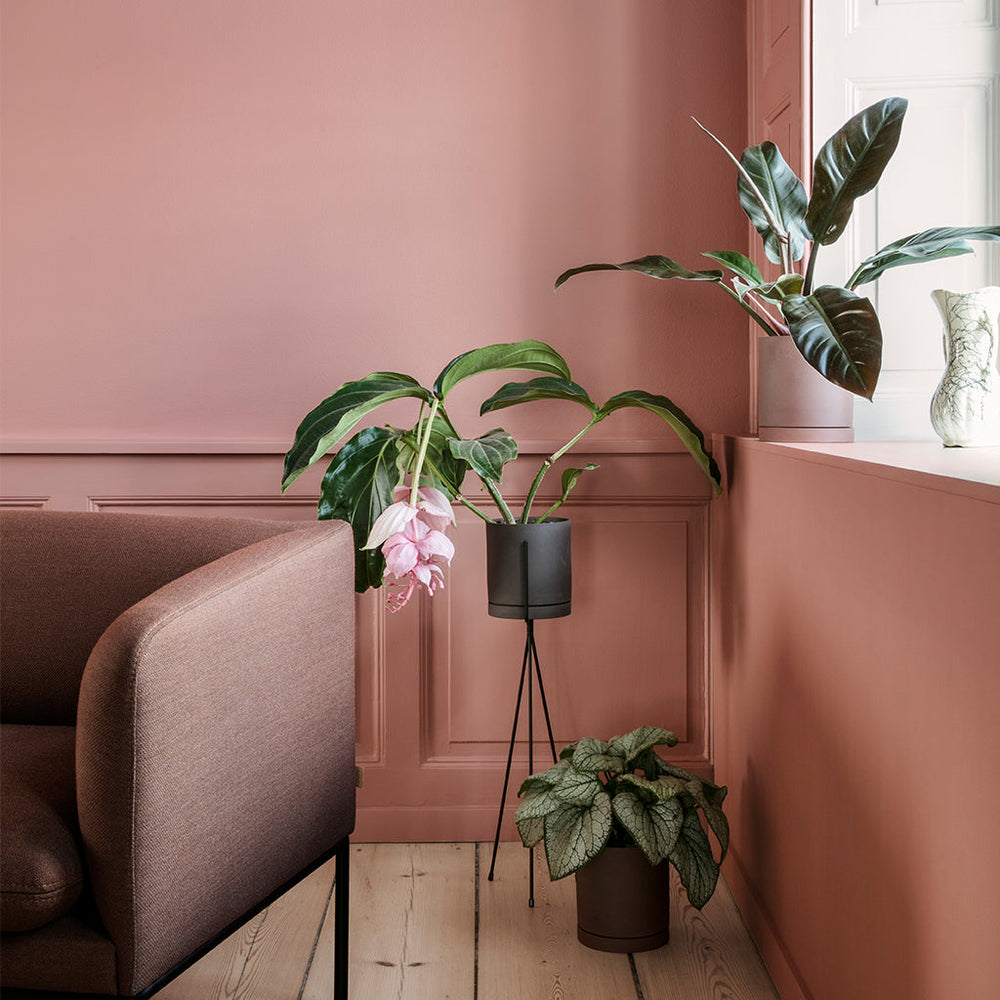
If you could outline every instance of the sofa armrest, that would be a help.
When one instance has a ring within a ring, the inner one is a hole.
[[[118,951],[120,990],[139,991],[296,874],[354,829],[354,542],[348,525],[328,522],[263,541],[216,560],[164,586],[122,614],[97,642],[84,670],[77,725],[77,795],[88,873],[100,912]]]

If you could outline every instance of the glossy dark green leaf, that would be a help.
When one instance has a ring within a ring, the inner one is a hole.
[[[755,263],[743,254],[733,251],[712,251],[703,253],[702,256],[718,261],[749,284],[756,285],[763,283],[763,276]]]
[[[423,481],[442,490],[452,499],[462,488],[462,484],[469,467],[467,463],[453,455],[448,442],[455,437],[453,429],[446,419],[439,412],[435,415],[421,477]],[[418,445],[426,428],[426,417],[418,425],[416,434],[407,434],[401,439],[399,455],[401,468],[407,473],[412,473],[418,453]]]
[[[561,378],[551,377],[540,377],[522,383],[512,382],[506,384],[484,402],[480,409],[480,415],[525,402],[547,399],[565,400],[580,404],[593,413],[597,412],[597,406],[590,398],[586,391],[576,383]]]
[[[792,273],[783,275],[773,282],[761,284],[747,289],[744,294],[752,293],[769,300],[779,302],[791,295],[801,294],[804,281],[803,275]]]
[[[929,229],[903,238],[887,245],[861,263],[848,282],[848,287],[852,288],[876,280],[882,273],[894,267],[972,253],[975,249],[966,241],[971,240],[994,242],[1000,240],[1000,226],[980,227],[941,227]]]
[[[825,246],[835,242],[842,234],[851,216],[855,200],[875,187],[897,146],[908,101],[895,97],[880,101],[851,118],[821,148],[816,158],[813,171],[812,190],[805,219],[806,232],[817,242]]]
[[[504,464],[517,458],[518,451],[516,442],[510,434],[501,429],[495,429],[475,439],[452,439],[448,442],[452,454],[469,465],[475,473],[485,480],[497,483],[501,481]]]
[[[434,384],[434,393],[442,401],[456,384],[475,375],[489,372],[511,370],[529,370],[570,380],[571,376],[567,363],[555,349],[541,341],[528,339],[516,342],[495,344],[472,350],[452,359],[441,372]]]
[[[431,397],[428,392],[409,376],[388,372],[375,372],[360,380],[346,383],[309,413],[298,426],[291,450],[285,456],[282,491],[286,490],[297,477],[351,432],[362,419],[377,408],[394,399],[412,397],[429,403]]]
[[[677,839],[668,859],[675,867],[692,905],[700,909],[709,901],[718,882],[719,866],[712,854],[711,846],[695,812],[691,811],[685,814]]]
[[[684,811],[680,801],[675,798],[665,801],[658,799],[647,799],[629,788],[615,794],[612,804],[614,815],[639,847],[651,865],[656,865],[668,858],[675,847],[680,833],[684,817]]]
[[[697,463],[710,479],[716,492],[721,492],[721,476],[717,463],[706,450],[703,434],[690,418],[675,404],[665,396],[651,394],[641,390],[631,390],[612,396],[599,411],[604,417],[618,409],[629,407],[636,407],[645,409],[659,416],[671,426]]]
[[[599,854],[606,844],[611,833],[612,821],[612,808],[610,796],[604,791],[600,791],[589,806],[564,805],[561,809],[546,814],[544,822],[546,858],[551,879],[555,881],[573,873]]]
[[[783,229],[783,233],[775,232],[753,189],[741,173],[738,178],[738,191],[740,204],[762,239],[766,256],[774,263],[782,263],[781,238],[787,234],[792,260],[799,260],[804,255],[806,240],[802,228],[807,205],[807,198],[804,185],[784,159],[779,149],[773,142],[768,141],[745,149],[740,162],[769,207],[772,215]]]
[[[635,271],[659,279],[680,278],[689,280],[710,281],[720,282],[724,276],[720,270],[691,271],[670,258],[660,255],[652,255],[620,264],[604,263],[589,264],[567,270],[558,277],[555,284],[556,289],[570,278],[578,274],[592,271],[613,270]]]
[[[842,288],[831,286],[822,286],[809,296],[794,295],[787,298],[780,304],[792,337],[806,361],[817,371],[831,382],[855,394],[871,399],[877,383],[881,364],[882,338],[878,317],[870,301]]]
[[[345,443],[334,457],[322,481],[318,519],[340,519],[351,524],[355,545],[355,588],[359,593],[382,584],[385,566],[385,560],[380,550],[363,550],[375,519],[394,501],[393,490],[402,480],[397,456],[400,432],[390,428],[373,427],[365,429]]]

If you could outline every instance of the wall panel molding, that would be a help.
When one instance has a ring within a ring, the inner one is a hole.
[[[606,444],[573,458],[574,465],[595,458],[601,471],[583,479],[562,512],[574,522],[574,609],[569,618],[537,624],[536,639],[558,744],[587,735],[609,736],[644,723],[666,724],[683,738],[670,759],[710,777],[712,773],[707,664],[708,513],[712,495],[705,479],[685,451],[643,451],[643,442],[619,443],[609,450]],[[403,612],[389,614],[378,591],[357,597],[357,761],[366,771],[359,797],[358,836],[382,839],[488,839],[493,837],[524,639],[523,623],[489,618],[486,610],[484,533],[477,516],[458,506],[454,534],[457,552],[442,592],[417,596]],[[228,453],[119,452],[5,454],[1,462],[5,506],[77,510],[315,520],[318,477],[304,476],[285,497],[279,494],[281,453]],[[536,460],[547,452],[537,442],[505,492],[515,507],[523,500]],[[526,774],[526,743],[522,737],[516,751],[504,837],[515,836],[511,818],[520,781]],[[545,765],[547,745],[538,739],[536,762]],[[486,509],[489,499],[474,493],[476,505]],[[543,486],[558,490],[557,472]],[[537,713],[536,734],[544,732],[541,711]]]

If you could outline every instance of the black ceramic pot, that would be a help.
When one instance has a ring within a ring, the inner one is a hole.
[[[669,941],[669,902],[670,880],[668,863],[664,861],[654,869],[638,847],[607,847],[594,859],[575,873],[578,922],[578,940],[591,949],[621,953],[645,951],[661,947]]]
[[[489,614],[494,617],[526,620],[563,617],[570,614],[572,585],[570,520],[563,518],[554,518],[539,523],[532,519],[527,524],[499,522],[492,522],[486,525]]]

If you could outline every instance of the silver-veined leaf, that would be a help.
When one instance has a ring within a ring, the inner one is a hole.
[[[614,753],[608,744],[601,740],[586,736],[576,743],[572,758],[572,765],[574,769],[593,775],[603,772],[621,772],[625,766],[625,761],[622,755]]]
[[[347,521],[351,525],[355,544],[355,589],[359,593],[382,584],[386,560],[379,549],[369,550],[363,549],[375,521],[385,508],[392,504],[394,488],[401,480],[398,458],[398,445],[402,434],[393,428],[372,427],[364,429],[343,445],[333,458],[322,481],[318,513],[319,519],[335,519]]]
[[[475,439],[452,439],[448,442],[451,453],[454,457],[467,463],[482,479],[500,483],[502,478],[503,466],[517,457],[518,451],[516,442],[510,434],[501,429],[495,429]]]
[[[782,233],[775,232],[767,215],[759,203],[755,192],[741,173],[738,178],[738,191],[740,204],[762,239],[766,256],[774,263],[782,263],[781,244],[783,236],[788,238],[792,261],[802,259],[807,241],[802,230],[807,203],[804,185],[784,159],[778,147],[773,142],[767,141],[759,145],[745,148],[740,163],[766,202],[773,216],[784,229]]]
[[[541,341],[528,339],[516,342],[496,344],[470,351],[456,357],[447,364],[434,383],[434,393],[442,401],[456,384],[472,376],[488,372],[510,370],[529,370],[570,380],[571,376],[567,363],[555,349]]]
[[[845,289],[832,286],[822,286],[809,296],[791,295],[780,303],[792,337],[806,361],[817,371],[831,382],[855,394],[871,399],[877,383],[881,364],[882,338],[878,317],[870,301]]]
[[[568,380],[554,377],[540,377],[521,383],[512,382],[504,385],[480,406],[480,415],[525,402],[547,399],[564,400],[578,403],[593,413],[597,412],[597,406],[582,387]]]
[[[975,252],[966,240],[993,242],[1000,240],[1000,227],[996,226],[980,227],[941,227],[929,229],[903,238],[887,245],[861,263],[846,285],[852,289],[858,286],[875,280],[887,270],[899,266],[962,255]]]
[[[626,789],[618,792],[614,797],[612,805],[615,816],[643,852],[650,864],[655,866],[668,857],[673,850],[679,835],[684,815],[683,806],[678,799],[647,801],[634,791]]]
[[[713,857],[710,844],[694,810],[685,814],[678,837],[668,858],[676,869],[692,905],[700,909],[708,902],[714,891],[719,877],[719,866]]]
[[[584,772],[571,767],[561,778],[558,783],[551,788],[552,796],[563,802],[575,805],[582,805],[589,806],[597,794],[603,791],[603,785],[595,774]]]
[[[672,732],[664,728],[646,725],[623,735],[613,737],[609,743],[610,751],[623,757],[627,763],[633,760],[646,750],[659,745],[676,746],[679,738]]]
[[[615,410],[628,407],[638,407],[654,413],[670,425],[702,470],[711,480],[716,493],[721,493],[721,474],[716,462],[706,450],[703,434],[690,418],[675,404],[665,396],[651,394],[642,390],[630,390],[611,397],[599,410],[602,419]]]
[[[578,806],[567,804],[545,816],[545,842],[546,858],[551,879],[555,881],[572,874],[599,854],[606,844],[610,835],[612,826],[612,810],[611,799],[607,792],[601,791],[594,799],[590,806]]]
[[[285,456],[282,491],[286,490],[298,476],[351,432],[362,419],[377,408],[394,399],[412,397],[430,403],[430,393],[409,376],[388,372],[376,372],[356,381],[346,383],[309,413],[299,425],[291,448]]]
[[[522,795],[534,788],[543,787],[550,787],[556,784],[562,776],[571,766],[568,760],[562,759],[546,771],[536,772],[525,779],[520,788],[518,794]]]
[[[519,819],[515,816],[515,822],[524,847],[530,848],[535,846],[544,838],[544,817],[540,816],[523,818]]]
[[[842,234],[851,216],[855,200],[875,187],[897,146],[908,102],[902,98],[894,97],[877,102],[854,116],[826,141],[815,159],[812,182],[812,191],[805,218],[806,231],[818,244],[827,245],[836,241]]]
[[[636,774],[626,773],[618,778],[619,786],[626,785],[647,793],[662,801],[669,801],[687,790],[687,782],[677,777],[666,775],[661,775],[651,780]]]
[[[726,786],[720,787],[708,784],[696,778],[686,783],[686,790],[701,808],[709,825],[719,842],[721,850],[720,864],[725,857],[728,851],[730,833],[728,821],[721,807],[727,792]],[[659,780],[666,781],[671,779],[664,777]]]

